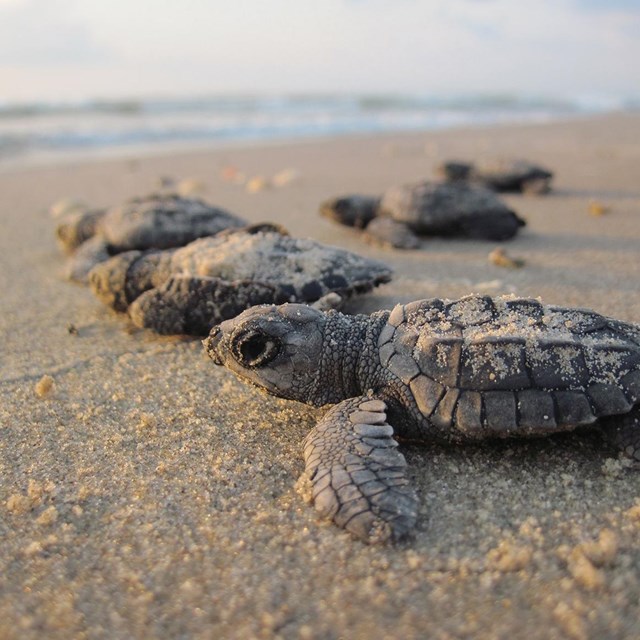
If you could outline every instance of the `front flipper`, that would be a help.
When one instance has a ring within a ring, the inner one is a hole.
[[[624,455],[640,464],[640,404],[634,407],[629,413],[622,415],[615,415],[600,419],[599,424],[600,431],[605,439],[614,447],[624,453]]]
[[[313,303],[310,303],[310,306],[320,311],[339,310],[344,306],[345,299],[346,298],[335,292],[331,292],[326,294]]]
[[[207,335],[213,326],[227,319],[234,317],[249,307],[258,304],[273,303],[276,296],[273,287],[259,283],[247,281],[226,281],[220,278],[208,277],[173,276],[161,285],[142,294],[129,307],[129,314],[134,324],[142,328],[149,328],[161,334],[178,334]]]
[[[365,235],[369,241],[399,249],[417,249],[420,245],[420,239],[407,225],[388,217],[376,217],[366,226]]]
[[[369,544],[402,539],[409,534],[415,523],[417,515],[417,498],[406,477],[406,462],[403,455],[396,450],[397,443],[393,438],[393,429],[386,421],[386,406],[383,401],[365,396],[346,400],[333,407],[308,435],[304,442],[305,472],[312,484],[314,505],[317,511]]]

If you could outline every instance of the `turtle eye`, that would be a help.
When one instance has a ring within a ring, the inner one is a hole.
[[[272,361],[277,355],[280,349],[280,342],[274,337],[259,331],[249,331],[238,336],[234,342],[233,348],[233,352],[236,359],[240,364],[246,367],[253,368],[261,367]]]

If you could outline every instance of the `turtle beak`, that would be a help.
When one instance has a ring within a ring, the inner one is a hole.
[[[212,329],[208,337],[202,341],[206,351],[210,358],[218,365],[223,365],[223,362],[217,349],[223,337],[223,333],[219,325],[212,328]]]

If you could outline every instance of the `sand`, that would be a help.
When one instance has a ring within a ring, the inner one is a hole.
[[[546,303],[587,307],[629,321],[640,322],[640,115],[616,115],[560,123],[365,137],[74,163],[6,170],[0,173],[1,228],[0,237],[2,338],[0,425],[0,638],[637,638],[640,634],[640,475],[591,434],[569,434],[541,440],[498,442],[463,448],[403,446],[421,503],[415,539],[398,546],[368,547],[319,518],[295,490],[302,469],[301,442],[320,413],[315,409],[261,395],[206,359],[198,339],[160,337],[133,327],[94,299],[89,290],[65,282],[47,206],[68,195],[102,206],[153,190],[163,176],[189,180],[207,199],[255,222],[269,220],[286,225],[290,231],[388,262],[396,271],[395,281],[348,305],[351,312],[367,312],[428,296],[455,298],[471,292],[541,296]],[[530,224],[504,249],[525,266],[510,269],[487,258],[495,242],[426,239],[418,251],[398,252],[364,244],[356,231],[340,228],[316,214],[321,199],[350,192],[378,194],[387,186],[431,176],[435,163],[446,158],[472,158],[483,154],[520,155],[555,169],[554,192],[544,197],[509,196],[505,198]],[[240,171],[252,180],[250,190],[229,181]],[[264,188],[274,175],[288,175],[279,187]]]

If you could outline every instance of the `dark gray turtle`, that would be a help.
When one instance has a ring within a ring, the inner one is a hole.
[[[92,267],[116,254],[133,249],[143,250],[152,248],[163,249],[182,246],[200,237],[211,235],[228,228],[239,228],[247,223],[228,212],[210,205],[201,200],[164,193],[131,199],[122,205],[106,209],[91,209],[76,207],[61,214],[56,231],[59,242],[65,252],[71,255],[67,268],[67,278],[84,283]]]
[[[179,249],[147,252],[135,251],[124,252],[94,267],[89,276],[91,289],[102,301],[118,311],[126,311],[137,326],[150,328],[160,333],[206,335],[213,325],[232,317],[255,304],[294,302],[316,303],[320,308],[336,307],[353,294],[366,292],[391,279],[391,271],[386,265],[337,248],[321,244],[309,239],[292,238],[282,229],[273,225],[257,225],[238,230],[228,230],[217,235],[199,239]]]
[[[543,435],[595,424],[631,457],[640,461],[640,326],[623,323],[586,310],[544,306],[534,299],[472,295],[455,301],[428,299],[366,315],[349,316],[333,311],[325,313],[297,304],[255,307],[213,329],[203,344],[214,363],[228,367],[239,377],[275,395],[317,406],[334,404],[305,439],[304,455],[317,511],[368,542],[402,538],[414,527],[418,500],[405,474],[405,459],[397,452],[395,436],[416,441],[436,440],[461,443],[483,439]]]
[[[506,206],[491,190],[462,182],[453,183],[421,182],[388,189],[381,198],[356,195],[334,198],[323,203],[320,208],[320,214],[345,225],[365,229],[368,238],[398,248],[416,248],[419,244],[418,236],[461,236],[480,239],[505,240],[513,237],[525,222]]]
[[[438,169],[444,179],[453,182],[466,181],[481,185],[499,192],[520,192],[530,194],[543,194],[549,192],[553,173],[547,169],[524,160],[500,159],[495,159],[472,163],[457,161],[449,161],[442,164]]]

